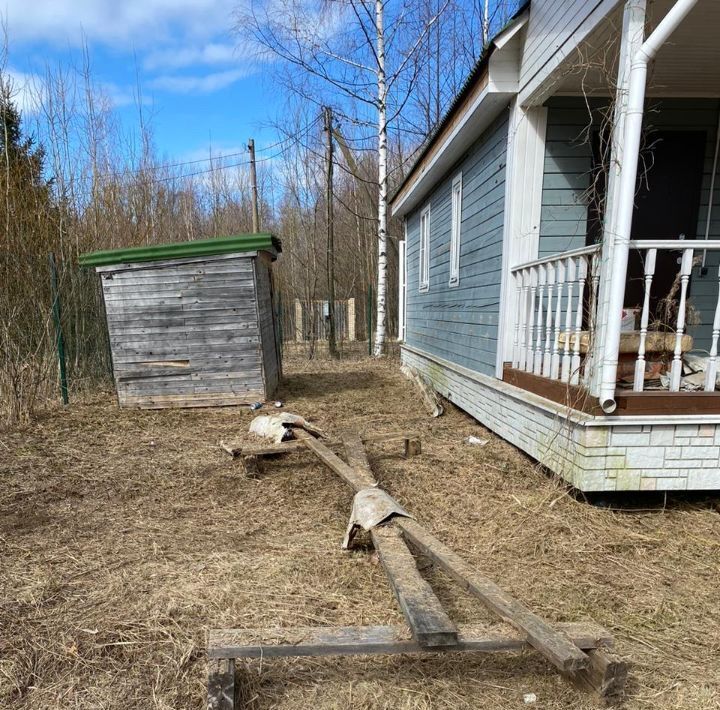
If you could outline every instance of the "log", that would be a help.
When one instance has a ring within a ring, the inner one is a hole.
[[[208,657],[212,659],[266,658],[316,656],[341,656],[431,652],[434,650],[420,646],[404,626],[357,626],[353,627],[307,627],[257,630],[229,629],[209,630]],[[532,649],[523,634],[503,624],[479,625],[460,625],[457,645],[441,649],[442,652],[511,652]],[[605,630],[593,623],[562,623],[557,626],[579,647],[585,649],[603,648],[612,644],[612,637]]]

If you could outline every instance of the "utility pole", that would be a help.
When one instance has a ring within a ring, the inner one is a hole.
[[[258,233],[260,229],[259,215],[258,198],[257,178],[256,169],[255,148],[254,139],[249,139],[248,150],[250,154],[250,167],[252,191],[252,227],[253,233]]]
[[[336,335],[335,328],[335,287],[334,264],[334,220],[333,197],[333,144],[332,111],[330,107],[324,107],[324,128],[327,140],[326,157],[327,180],[326,187],[327,250],[328,311],[328,344],[330,357],[337,357]]]

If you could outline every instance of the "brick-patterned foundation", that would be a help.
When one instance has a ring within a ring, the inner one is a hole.
[[[720,425],[715,423],[629,424],[618,416],[612,422],[567,408],[497,379],[474,372],[404,345],[401,350],[403,363],[415,368],[429,378],[438,392],[490,429],[540,462],[582,491],[693,490],[720,489]]]

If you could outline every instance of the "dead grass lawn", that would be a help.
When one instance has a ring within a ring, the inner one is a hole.
[[[398,623],[402,621],[382,572],[367,551],[341,552],[340,545],[352,495],[334,475],[305,454],[275,461],[261,480],[245,480],[239,466],[217,447],[219,439],[241,441],[254,414],[245,408],[154,412],[119,410],[110,394],[100,394],[64,411],[52,411],[30,427],[0,434],[0,706],[4,708],[203,708],[205,700],[205,636],[207,628]],[[405,427],[422,432],[423,456],[405,462],[391,444],[371,448],[372,467],[383,486],[449,545],[551,621],[595,620],[614,632],[620,652],[633,663],[627,708],[720,708],[720,517],[713,502],[670,501],[665,508],[616,512],[578,502],[527,458],[453,407],[439,420],[428,420],[412,387],[398,372],[397,363],[354,359],[337,363],[288,361],[282,393],[287,410],[309,417],[334,435],[352,427],[374,432]],[[575,692],[537,655],[390,657],[252,662],[245,668],[250,708],[520,708],[528,691],[537,694],[536,708],[591,708],[594,702]],[[426,570],[457,621],[488,619],[481,607],[432,569]],[[485,448],[462,443],[469,433],[492,438]]]

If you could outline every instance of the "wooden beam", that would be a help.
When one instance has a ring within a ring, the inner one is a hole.
[[[590,665],[585,669],[571,674],[567,674],[567,678],[580,690],[594,692],[606,701],[618,700],[623,696],[628,673],[628,664],[611,653],[599,648],[587,651],[590,659]]]
[[[545,621],[507,593],[494,582],[476,571],[449,548],[428,532],[417,522],[409,518],[396,518],[395,523],[414,546],[435,563],[451,578],[467,591],[475,596],[489,609],[511,624],[526,635],[528,642],[563,672],[575,671],[588,667],[590,661],[587,655],[573,643],[567,635],[555,629]]]
[[[417,522],[409,518],[396,517],[394,522],[417,548],[442,568],[450,577],[483,602],[485,606],[526,634],[530,644],[563,672],[577,671],[588,667],[590,660],[572,641],[508,594],[490,579],[476,572],[449,548],[428,532]],[[307,446],[317,454],[320,459],[357,491],[377,484],[372,475],[364,471],[357,471],[343,461],[322,444],[308,435],[303,440]]]
[[[266,456],[286,454],[308,449],[301,440],[290,440],[279,444],[236,446],[232,446],[221,441],[220,445],[222,449],[234,457],[242,455],[257,456]],[[360,435],[363,443],[380,443],[400,441],[404,442],[407,450],[408,442],[414,447],[412,455],[420,453],[420,443],[419,434],[412,432],[395,432],[389,433]],[[333,449],[343,446],[343,442],[335,440],[322,440],[328,448]]]
[[[421,575],[417,568],[416,561],[399,531],[395,527],[383,526],[371,530],[372,541],[399,605],[412,632],[413,636],[420,646],[452,646],[458,642],[458,631],[429,584]],[[348,465],[357,471],[372,477],[372,473],[364,446],[359,436],[355,435],[344,439]]]
[[[458,631],[429,584],[420,574],[415,559],[398,530],[389,526],[382,526],[371,529],[371,538],[394,594],[416,641],[421,647],[451,647],[458,643]]]
[[[208,710],[234,710],[235,706],[234,700],[235,694],[235,663],[233,657],[223,656],[208,659]]]
[[[309,627],[255,630],[231,629],[209,630],[208,657],[212,659],[263,658],[317,656],[338,656],[433,652],[421,646],[411,636],[407,628],[400,626],[360,626],[356,627]],[[483,652],[522,651],[532,649],[523,634],[503,624],[483,625],[460,625],[457,645],[442,649],[443,652]],[[557,627],[580,648],[593,649],[612,646],[612,635],[594,623],[560,623]]]
[[[357,471],[346,463],[330,450],[327,446],[311,436],[302,431],[297,434],[307,448],[314,452],[318,458],[336,473],[357,492],[365,488],[376,486],[377,484],[372,475],[365,471]]]

